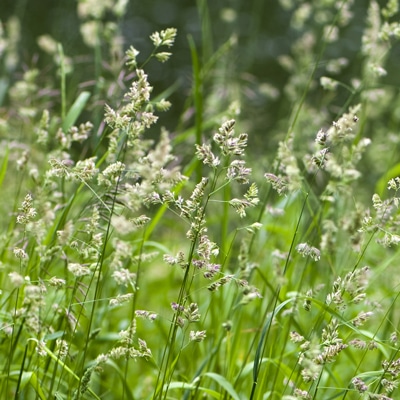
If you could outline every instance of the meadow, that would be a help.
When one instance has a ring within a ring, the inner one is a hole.
[[[257,10],[267,12],[261,0],[251,2],[255,16],[242,36],[247,21],[239,5],[229,7],[203,0],[196,1],[197,35],[169,25],[146,36],[131,38],[123,35],[130,2],[121,0],[77,0],[76,9],[79,54],[72,54],[73,46],[48,34],[38,36],[33,49],[22,40],[23,25],[16,13],[0,19],[0,398],[65,400],[208,399],[261,400],[400,399],[399,305],[400,281],[400,152],[399,1],[307,1],[279,0],[273,8],[288,30],[266,39]],[[267,68],[261,55],[263,45],[275,55]],[[181,63],[186,50],[190,68]],[[184,83],[171,77],[184,74]]]

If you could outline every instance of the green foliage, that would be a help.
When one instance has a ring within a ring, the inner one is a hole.
[[[149,35],[153,47],[146,55],[130,44],[124,53],[120,20],[126,13],[127,1],[90,2],[81,0],[77,8],[83,40],[93,52],[93,87],[76,90],[71,83],[82,73],[77,62],[64,53],[64,47],[49,36],[39,38],[39,46],[52,58],[53,68],[45,77],[36,67],[18,71],[18,19],[12,17],[1,34],[1,61],[7,77],[0,82],[2,155],[0,166],[1,207],[0,236],[0,397],[50,399],[282,399],[397,399],[400,376],[398,290],[400,176],[397,158],[398,89],[389,80],[391,50],[399,38],[398,3],[390,0],[383,8],[371,0],[359,50],[360,68],[344,74],[349,59],[337,56],[338,40],[354,18],[352,1],[315,3],[280,0],[280,7],[290,18],[290,27],[297,35],[289,53],[277,60],[289,76],[284,86],[261,85],[253,95],[277,99],[285,111],[277,113],[265,159],[260,162],[256,138],[251,137],[262,115],[239,113],[251,106],[239,92],[247,83],[228,79],[236,71],[231,65],[240,42],[233,37],[214,42],[208,2],[198,2],[204,44],[188,38],[193,68],[192,90],[174,134],[158,126],[159,115],[172,107],[167,97],[177,89],[173,84],[163,92],[152,86],[146,70],[156,62],[167,70],[178,31],[170,27]],[[223,9],[222,19],[235,21],[235,9]]]

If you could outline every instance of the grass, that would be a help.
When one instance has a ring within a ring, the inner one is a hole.
[[[289,75],[284,87],[263,86],[269,100],[279,93],[281,109],[271,143],[278,143],[261,162],[250,131],[258,121],[237,112],[238,81],[229,86],[229,60],[234,59],[237,40],[230,38],[214,50],[211,16],[206,1],[197,2],[202,21],[204,48],[188,37],[193,70],[193,88],[185,107],[194,117],[182,117],[174,135],[159,127],[156,119],[172,105],[163,96],[177,90],[174,84],[163,93],[152,87],[145,70],[158,61],[167,70],[177,33],[172,27],[150,35],[153,48],[146,55],[129,46],[124,54],[118,25],[105,21],[79,1],[83,36],[92,41],[95,80],[74,93],[68,82],[80,69],[58,44],[48,37],[41,41],[55,65],[45,77],[35,68],[26,69],[18,80],[13,69],[5,79],[9,92],[1,110],[2,157],[0,165],[1,209],[0,280],[0,397],[28,399],[313,399],[395,399],[399,394],[398,314],[399,168],[396,160],[398,87],[383,78],[398,32],[396,3],[391,1],[383,8],[373,1],[369,6],[359,52],[362,63],[351,78],[342,71],[347,62],[332,56],[338,39],[330,36],[346,29],[351,20],[351,2],[322,5],[282,3],[298,36],[289,55],[278,60]],[[11,29],[4,34],[3,66],[17,58]],[[117,12],[100,2],[95,11]],[[121,8],[116,21],[125,14]]]

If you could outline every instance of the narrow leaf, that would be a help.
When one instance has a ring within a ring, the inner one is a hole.
[[[2,184],[7,170],[9,154],[9,149],[7,146],[3,161],[1,165],[0,172],[0,188]]]
[[[240,400],[240,398],[236,391],[234,389],[231,383],[224,377],[220,375],[215,373],[209,372],[210,373],[206,373],[202,376],[206,376],[212,379],[216,382],[229,394],[232,399],[236,400]]]
[[[86,104],[90,97],[90,92],[85,91],[81,93],[80,94],[71,107],[68,112],[63,122],[62,127],[63,131],[66,132],[72,127],[82,112]]]

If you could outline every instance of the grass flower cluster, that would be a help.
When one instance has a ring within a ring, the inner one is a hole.
[[[34,66],[13,78],[17,67],[18,20],[12,18],[0,32],[0,59],[9,72],[7,97],[0,110],[0,184],[2,196],[0,230],[0,398],[31,399],[260,399],[395,399],[400,396],[399,311],[398,267],[400,236],[400,165],[392,155],[399,143],[394,126],[381,122],[389,117],[398,124],[399,90],[381,81],[391,73],[386,64],[400,36],[398,3],[390,0],[383,6],[370,0],[359,52],[362,62],[358,73],[344,81],[341,74],[351,60],[339,56],[332,50],[351,23],[356,1],[279,2],[297,35],[289,54],[279,56],[278,63],[289,74],[284,88],[269,87],[288,109],[276,131],[277,144],[260,163],[253,145],[251,118],[239,113],[235,96],[224,114],[214,107],[227,49],[238,43],[230,39],[217,50],[209,64],[201,65],[194,42],[189,39],[193,62],[193,85],[188,107],[196,116],[186,118],[172,134],[158,124],[162,114],[170,111],[169,90],[160,94],[145,69],[154,62],[167,69],[178,33],[174,27],[151,33],[152,51],[146,55],[130,44],[125,52],[118,19],[124,17],[128,1],[114,0],[95,2],[79,0],[77,11],[83,40],[94,53],[94,78],[71,97],[68,81],[80,68],[50,36],[39,37],[39,46],[52,57],[54,70],[45,77]]]

